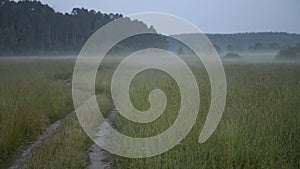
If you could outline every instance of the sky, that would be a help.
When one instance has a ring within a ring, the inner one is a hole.
[[[300,0],[40,0],[41,2],[46,3],[57,11],[70,13],[74,7],[82,7],[95,10],[104,13],[119,13],[126,15],[143,12],[160,12],[167,13],[178,16],[187,20],[198,26],[204,33],[226,33],[249,32],[283,32],[296,33],[300,34]]]

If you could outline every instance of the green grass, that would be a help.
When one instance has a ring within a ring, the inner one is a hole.
[[[195,68],[193,72],[201,72],[196,74],[200,88],[201,100],[201,110],[198,117],[197,123],[187,137],[178,145],[169,151],[161,155],[155,157],[142,159],[130,159],[112,155],[113,168],[160,168],[164,169],[199,168],[299,168],[300,136],[300,130],[299,126],[300,122],[300,106],[299,102],[300,98],[300,69],[299,65],[226,65],[225,70],[227,75],[228,89],[228,94],[225,112],[220,124],[215,132],[209,140],[203,144],[198,144],[198,138],[209,107],[210,95],[210,88],[207,77],[203,69]],[[159,75],[155,72],[144,72],[146,77],[137,77],[133,83],[130,92],[133,105],[140,110],[146,110],[149,106],[148,100],[149,91],[157,87],[165,91],[169,100],[165,114],[156,121],[146,125],[142,125],[130,122],[119,115],[115,121],[116,126],[120,132],[131,136],[140,137],[155,135],[167,129],[175,120],[179,106],[178,104],[179,98],[176,83],[169,77],[165,75]]]
[[[74,62],[72,59],[30,59],[26,58],[22,59],[1,59],[0,66],[1,81],[0,86],[0,135],[0,168],[7,167],[13,160],[17,154],[20,146],[25,146],[35,139],[49,125],[55,121],[64,117],[73,110],[71,94],[71,87],[66,84],[71,78]],[[24,163],[21,168],[84,168],[89,164],[88,154],[88,150],[92,143],[81,127],[74,113],[65,119],[61,127],[43,143],[39,147]],[[113,107],[110,96],[106,94],[98,94],[97,99],[102,111],[106,117]],[[101,82],[101,87],[97,84],[97,93],[107,93],[108,88],[105,82]],[[103,73],[97,77],[102,78],[108,74],[105,68]]]
[[[0,88],[0,169],[6,166],[11,162],[19,147],[27,144],[38,136],[48,125],[57,120],[62,118],[73,109],[71,97],[71,89],[62,81],[69,78],[69,73],[73,66],[73,61],[66,60],[38,59],[17,59],[0,59],[0,75],[1,79]]]
[[[44,142],[42,144],[37,150],[34,154],[33,154],[22,164],[21,168],[26,169],[30,169],[63,168],[74,168],[81,169],[85,168],[88,164],[88,148],[90,144],[90,140],[82,129],[74,113],[66,118],[63,122],[62,126],[48,139]]]
[[[145,169],[160,168],[164,169],[199,168],[300,168],[300,126],[300,75],[300,66],[296,64],[273,64],[246,65],[225,64],[228,87],[227,101],[224,115],[217,129],[208,141],[203,144],[198,144],[198,138],[210,105],[210,85],[204,68],[192,67],[198,82],[201,99],[201,106],[197,121],[190,133],[181,143],[169,151],[156,157],[141,159],[133,159],[125,158],[110,154],[110,160],[113,168],[141,168]],[[73,59],[0,59],[0,168],[7,167],[20,146],[26,145],[33,140],[50,124],[55,120],[63,118],[73,109],[70,86],[65,85],[70,80],[74,63]],[[175,81],[166,74],[151,70],[144,72],[135,78],[131,85],[130,96],[134,106],[141,111],[149,109],[148,96],[150,91],[155,88],[160,88],[166,93],[168,100],[167,108],[162,116],[154,122],[144,125],[133,123],[118,115],[114,121],[115,126],[120,132],[129,136],[142,137],[152,136],[167,130],[176,118],[179,107],[179,92]],[[22,168],[86,168],[88,164],[88,149],[92,142],[82,130],[75,115],[70,115],[64,120],[62,125],[50,138],[43,142],[34,154],[22,164]],[[113,107],[110,96],[110,79],[116,64],[101,67],[96,79],[96,93],[99,94],[97,98],[105,118]]]
[[[58,168],[63,168],[82,169],[87,167],[89,163],[88,154],[92,142],[83,130],[80,125],[77,119],[75,114],[72,114],[63,121],[63,126],[58,129],[53,136],[52,136],[42,144],[36,152],[28,159],[23,163],[21,168],[25,169]],[[105,95],[98,95],[97,99],[105,116],[113,109],[113,105],[109,97]]]

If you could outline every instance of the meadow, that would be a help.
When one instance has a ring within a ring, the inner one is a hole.
[[[241,65],[235,64],[225,64],[225,68],[228,86],[227,101],[223,117],[220,124],[215,132],[209,140],[202,144],[198,144],[198,138],[206,117],[210,103],[210,87],[206,73],[204,68],[193,67],[193,71],[197,77],[201,99],[201,105],[199,115],[196,124],[186,138],[178,145],[169,151],[156,157],[141,159],[134,159],[124,158],[113,155],[111,156],[113,168],[153,168],[174,169],[189,168],[193,169],[204,168],[299,168],[300,153],[300,126],[300,106],[299,102],[300,96],[300,67],[296,64],[245,64]],[[168,100],[168,105],[163,115],[154,122],[147,124],[140,124],[131,122],[119,115],[115,120],[114,124],[119,131],[127,135],[135,137],[147,137],[159,134],[171,126],[176,118],[179,107],[180,99],[177,86],[174,80],[166,74],[160,74],[156,70],[144,71],[144,76],[140,75],[132,82],[130,92],[133,104],[137,109],[146,110],[149,108],[148,96],[150,91],[155,88],[160,88],[166,92]]]
[[[207,74],[203,67],[192,66],[192,70],[198,82],[201,99],[201,106],[197,121],[192,130],[182,142],[166,153],[154,157],[142,159],[131,159],[108,154],[108,158],[113,168],[141,168],[145,169],[159,168],[163,169],[200,168],[300,168],[300,162],[300,103],[300,64],[243,64],[227,63],[225,67],[228,89],[226,107],[221,121],[217,129],[208,141],[202,144],[198,144],[198,138],[210,105],[210,86]],[[89,161],[88,156],[89,148],[92,142],[82,130],[73,111],[70,81],[75,59],[24,59],[0,59],[0,168],[5,168],[9,166],[17,155],[20,149],[31,142],[50,124],[59,119],[63,119],[63,123],[53,135],[40,145],[36,151],[22,164],[21,168],[87,168]],[[179,107],[180,95],[176,83],[169,75],[153,70],[148,70],[138,75],[131,84],[130,97],[133,104],[138,110],[145,110],[149,109],[148,96],[150,91],[156,88],[163,89],[168,99],[167,107],[162,116],[152,123],[143,125],[131,122],[118,114],[114,120],[114,127],[119,131],[129,136],[140,137],[146,137],[156,135],[167,129],[173,123],[176,118]],[[106,117],[113,106],[110,96],[110,78],[116,65],[112,64],[100,67],[96,82],[96,92],[98,96],[99,107],[104,110]]]
[[[51,124],[58,120],[63,119],[63,124],[59,128],[51,137],[41,144],[36,152],[25,161],[21,168],[86,168],[88,164],[88,150],[92,142],[81,128],[75,114],[71,94],[71,81],[75,58],[23,58],[1,58],[0,61],[0,125],[0,168],[5,168],[11,166],[16,158],[20,155],[21,151],[27,147]],[[113,107],[110,98],[108,94],[99,94],[97,97],[103,111],[108,114]],[[97,87],[97,93],[103,93],[104,89]]]
[[[64,80],[66,80],[70,77],[73,63],[65,60],[55,60],[35,59],[24,59],[18,58],[10,59],[2,58],[0,62],[0,75],[1,79],[0,88],[0,169],[6,166],[16,154],[17,149],[27,144],[32,141],[50,124],[57,120],[62,118],[73,109],[71,97],[70,88],[65,85]]]

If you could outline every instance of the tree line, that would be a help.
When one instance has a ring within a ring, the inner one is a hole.
[[[74,8],[71,13],[64,13],[56,12],[49,6],[38,1],[31,1],[27,0],[15,2],[8,0],[0,0],[0,55],[5,56],[47,55],[74,55],[78,54],[83,45],[90,36],[97,30],[106,24],[114,20],[125,16],[118,14],[106,14],[92,10],[88,10],[83,8]],[[136,28],[145,29],[152,29],[155,31],[153,27],[149,27],[143,23],[138,21],[132,21],[127,17],[129,23],[136,24]],[[147,36],[148,44],[150,44],[158,40],[162,41],[160,46],[162,46],[163,38],[158,36],[152,37]],[[134,39],[141,43],[146,43],[146,42],[141,40],[143,37],[134,37]],[[127,48],[120,46],[114,48],[114,50]],[[122,43],[128,46],[130,42]]]
[[[36,1],[25,0],[16,2],[9,0],[0,0],[0,56],[23,56],[34,55],[38,56],[49,55],[77,55],[85,42],[94,32],[106,24],[119,18],[123,18],[127,19],[126,24],[133,24],[136,29],[147,29],[155,32],[154,26],[148,26],[142,22],[136,20],[132,21],[121,14],[107,14],[81,8],[74,8],[71,13],[64,13],[57,12],[46,4]],[[300,35],[296,34],[264,32],[266,33],[248,33],[226,34],[206,34],[214,45],[218,52],[252,50],[276,50],[285,49],[291,46],[295,46],[300,40]],[[138,35],[130,38],[115,46],[110,53],[123,52],[126,54],[136,50],[151,47],[156,47],[170,50],[179,54],[190,53],[186,46],[167,37],[158,34],[156,35]],[[174,35],[190,38],[196,38],[191,34],[184,34],[182,35]]]

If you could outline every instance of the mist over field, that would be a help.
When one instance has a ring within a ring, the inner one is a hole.
[[[9,0],[0,0],[0,168],[19,169],[166,169],[219,169],[230,168],[234,169],[279,168],[293,169],[300,168],[300,103],[300,47],[299,2],[295,0],[288,1],[270,0],[257,1],[249,0],[205,1],[141,0],[137,1],[119,0],[109,1]]]

